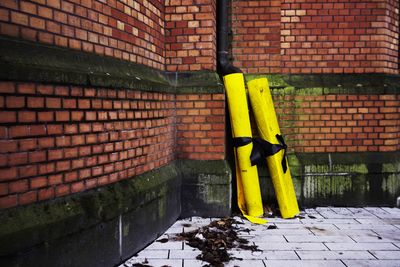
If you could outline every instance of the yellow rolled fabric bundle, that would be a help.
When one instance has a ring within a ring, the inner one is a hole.
[[[246,144],[242,144],[235,148],[236,174],[238,193],[238,204],[244,216],[249,219],[250,222],[261,224],[266,223],[266,219],[256,218],[263,215],[263,209],[257,167],[251,165],[250,157],[253,146],[251,141]],[[232,129],[232,134],[234,139],[247,138],[247,139],[252,137],[245,87],[244,78],[242,73],[235,73],[224,76],[224,82],[226,90],[228,104]]]
[[[247,82],[250,101],[257,125],[258,131],[261,138],[271,144],[280,144],[282,139],[278,139],[281,134],[275,111],[274,106],[267,79],[265,78],[260,78]],[[283,218],[291,218],[299,214],[299,209],[291,175],[289,167],[287,164],[286,159],[283,161],[286,152],[282,148],[279,152],[266,158],[267,163],[274,187],[278,202],[281,214]],[[286,164],[286,172],[283,170]]]

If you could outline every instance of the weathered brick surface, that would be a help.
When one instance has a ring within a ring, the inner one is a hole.
[[[5,0],[0,2],[0,34],[17,37],[42,43],[50,44],[118,58],[140,63],[160,69],[164,69],[164,1],[158,0],[132,1],[122,1],[118,0],[106,1],[95,0],[73,1],[60,0],[48,1],[25,1]]]
[[[75,86],[61,86],[27,83],[0,82],[0,95],[6,104],[2,106],[0,121],[0,209],[63,196],[101,186],[132,177],[167,164],[176,158],[203,160],[225,159],[225,135],[224,94],[197,94],[177,95],[165,93],[145,92],[123,89],[99,88],[90,88]]]
[[[166,46],[166,69],[169,71],[185,71],[212,70],[216,70],[216,0],[203,0],[199,1],[189,0],[165,0]]]
[[[233,33],[232,42],[232,52],[235,65],[250,73],[280,73],[281,55],[280,39],[281,23],[280,19],[281,7],[281,0],[265,1],[232,1],[232,29]]]
[[[394,2],[385,0],[379,1],[360,1],[351,3],[344,1],[327,2],[323,1],[309,1],[301,3],[291,0],[282,0],[282,7],[281,27],[282,49],[282,72],[289,73],[366,73],[375,72],[398,73],[398,27],[396,39],[393,25],[387,21],[387,13],[394,9]],[[398,26],[398,12],[397,14],[397,28]]]
[[[2,207],[25,204],[54,197],[82,191],[89,188],[110,183],[136,175],[166,164],[174,159],[174,141],[175,135],[174,118],[175,96],[170,94],[152,93],[101,88],[64,87],[46,86],[48,92],[40,92],[42,86],[37,84],[18,84],[2,83],[0,91],[7,104],[2,112],[0,150],[0,175],[2,188],[1,199]],[[28,93],[14,93],[27,87],[34,89]]]
[[[234,63],[248,73],[369,73],[373,72],[384,73],[399,73],[398,55],[399,51],[399,2],[394,0],[364,1],[351,2],[339,0],[332,1],[318,0],[309,1],[281,0],[268,1],[262,0],[248,1],[241,0],[232,2],[233,52]]]
[[[285,135],[293,151],[300,152],[380,152],[398,151],[400,147],[400,107],[400,97],[395,95],[323,95],[317,96],[305,95],[303,96],[275,96],[274,100],[282,131]]]
[[[181,158],[201,160],[219,160],[224,159],[225,155],[225,98],[223,94],[216,94],[212,95],[179,95],[176,97],[177,133],[177,157]]]

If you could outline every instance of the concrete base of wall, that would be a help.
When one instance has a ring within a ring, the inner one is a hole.
[[[231,170],[225,161],[201,161],[183,160],[179,162],[179,168],[181,172],[182,180],[182,191],[181,195],[182,203],[182,210],[181,217],[199,216],[208,217],[229,216],[231,212]]]
[[[113,266],[132,256],[159,236],[181,216],[226,216],[230,214],[230,182],[231,172],[224,161],[188,161],[177,161],[161,168],[109,186],[64,198],[2,211],[0,215],[0,239],[8,242],[0,242],[0,266]]]
[[[302,207],[309,207],[325,205],[340,206],[358,206],[373,205],[396,206],[396,200],[400,193],[400,164],[398,152],[394,153],[318,153],[314,154],[310,153],[305,153],[293,154],[289,156],[289,162],[296,191],[297,197]],[[261,184],[263,193],[263,200],[269,203],[276,202],[272,182],[265,167],[260,167]]]

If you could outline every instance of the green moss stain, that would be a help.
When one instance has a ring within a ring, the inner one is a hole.
[[[399,194],[400,190],[400,174],[398,173],[392,173],[394,174],[389,174],[385,176],[382,182],[382,191],[389,195],[394,197],[399,196],[396,194]]]

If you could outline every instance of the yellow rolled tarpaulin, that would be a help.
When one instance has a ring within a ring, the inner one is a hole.
[[[251,165],[250,157],[253,146],[252,142],[235,147],[236,174],[238,197],[238,205],[244,216],[251,222],[261,224],[266,223],[266,219],[256,218],[263,215],[263,210],[260,187],[259,184],[257,167]],[[230,118],[233,138],[245,138],[252,137],[246,93],[245,88],[244,78],[242,73],[236,73],[223,76],[226,90],[228,105],[230,113]]]
[[[247,83],[251,105],[255,118],[259,134],[262,139],[272,144],[280,144],[283,140],[277,138],[281,138],[281,134],[273,103],[272,98],[268,84],[268,80],[265,78],[258,78]],[[299,210],[295,192],[289,167],[286,162],[284,149],[281,149],[280,151],[273,155],[267,157],[267,163],[274,187],[281,214],[283,218],[291,218],[299,214]],[[286,172],[283,170],[286,164]]]

